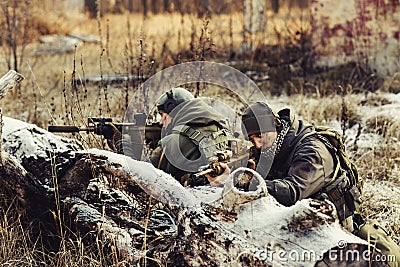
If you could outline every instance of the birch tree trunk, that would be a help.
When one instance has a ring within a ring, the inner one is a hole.
[[[245,5],[244,3],[245,9],[245,28],[247,32],[253,33],[262,32],[266,30],[266,23],[265,4],[265,0],[245,0]]]

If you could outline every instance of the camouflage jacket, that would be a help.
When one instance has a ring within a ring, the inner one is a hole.
[[[181,105],[178,109],[173,111],[173,114],[170,114],[173,118],[172,122],[162,131],[162,138],[159,143],[159,145],[152,154],[151,161],[156,167],[170,174],[183,184],[182,179],[184,175],[197,172],[200,167],[208,164],[202,156],[199,148],[199,144],[189,137],[190,134],[184,134],[179,130],[186,126],[190,126],[190,129],[197,131],[205,135],[214,133],[226,128],[225,122],[222,115],[215,110],[200,99],[195,99]],[[229,142],[225,142],[219,145],[218,149],[226,149]]]

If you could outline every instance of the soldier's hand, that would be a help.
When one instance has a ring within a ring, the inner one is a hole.
[[[220,165],[224,170],[224,171],[221,175],[214,177],[208,174],[203,175],[207,178],[211,186],[217,187],[221,187],[223,186],[225,181],[228,177],[231,171],[229,167],[226,163],[222,163],[221,161]]]
[[[119,153],[123,153],[122,144],[122,134],[114,124],[110,123],[109,126],[112,127],[113,131],[113,135],[111,138],[107,139],[107,144],[112,151]]]
[[[157,168],[160,168],[161,166],[161,162],[163,159],[163,150],[161,146],[157,146],[151,153],[150,158],[151,163]]]
[[[253,159],[249,159],[247,164],[247,168],[249,168],[255,170],[256,168],[256,163]]]

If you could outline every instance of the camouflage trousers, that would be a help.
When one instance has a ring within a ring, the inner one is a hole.
[[[386,230],[382,227],[374,220],[365,221],[359,214],[355,214],[349,217],[345,220],[341,222],[342,226],[344,227],[355,235],[365,240],[375,248],[380,250],[387,260],[388,265],[392,267],[400,267],[400,247],[390,237]]]

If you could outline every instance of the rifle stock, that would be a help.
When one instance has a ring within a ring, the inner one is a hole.
[[[237,139],[231,139],[229,145],[231,150],[217,151],[215,156],[212,158],[210,163],[203,169],[196,173],[192,175],[194,179],[198,179],[203,176],[207,174],[214,177],[221,175],[225,170],[221,167],[220,163],[226,163],[230,169],[235,169],[239,167],[247,166],[247,161],[251,158],[253,154],[249,142],[243,140]]]

